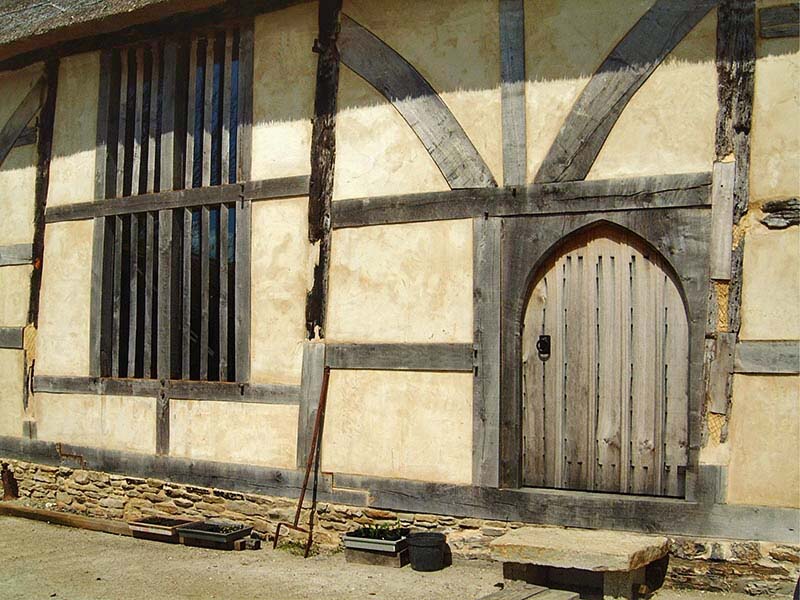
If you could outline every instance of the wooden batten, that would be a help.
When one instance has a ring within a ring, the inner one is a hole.
[[[714,163],[712,179],[712,214],[711,257],[711,279],[722,281],[730,281],[731,271],[731,257],[733,226],[733,197],[736,168],[735,162],[723,163]]]
[[[501,91],[503,148],[503,186],[524,186],[527,178],[527,149],[525,84],[526,80],[525,61],[524,0],[500,0],[499,6],[501,73],[502,86]]]
[[[218,338],[219,357],[218,362],[219,379],[223,381],[228,380],[228,349],[229,283],[229,255],[228,251],[229,241],[229,210],[228,205],[220,205],[218,246],[219,250],[219,271],[218,275],[219,285],[218,322],[219,333]]]
[[[200,327],[199,350],[200,380],[208,380],[208,369],[210,349],[209,345],[210,289],[210,215],[208,207],[201,207],[200,212],[200,296],[199,300],[200,308]]]
[[[735,349],[735,356],[732,370],[737,373],[748,374],[795,375],[800,373],[800,341],[762,341],[748,340],[738,342]]]
[[[298,469],[305,468],[312,442],[313,430],[323,382],[323,378],[326,361],[326,345],[321,343],[305,342],[303,349],[303,357],[301,379],[301,389],[298,419],[296,463]]]
[[[191,330],[192,280],[192,232],[193,214],[191,210],[185,208],[182,212],[183,216],[182,243],[182,307],[181,320],[182,342],[182,364],[181,375],[183,379],[190,379],[192,339]]]
[[[235,367],[235,380],[239,382],[248,382],[250,377],[251,277],[251,204],[242,200],[236,204],[235,262],[234,281],[235,296],[234,305]]]
[[[421,344],[387,344],[353,343],[351,344],[326,344],[325,364],[333,369],[382,370],[463,372],[471,372],[473,368],[473,344],[451,344],[443,343]]]
[[[27,265],[32,264],[33,260],[33,244],[11,244],[0,246],[0,267],[4,266]]]

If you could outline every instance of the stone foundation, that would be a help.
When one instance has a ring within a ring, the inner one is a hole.
[[[38,507],[102,518],[128,521],[150,515],[207,518],[222,518],[248,523],[265,540],[271,539],[278,521],[292,521],[296,506],[294,499],[256,495],[85,470],[41,465],[14,460],[2,460],[11,466],[18,484],[20,498]],[[800,546],[765,542],[672,538],[670,549],[670,565],[666,584],[673,587],[732,592],[743,592],[755,595],[791,595],[800,572]],[[415,514],[319,503],[315,537],[318,551],[337,551],[341,546],[341,534],[358,526],[396,523],[419,530],[433,530],[445,533],[454,555],[464,558],[489,558],[489,543],[495,538],[524,524],[425,514]],[[306,521],[308,511],[304,511],[302,520]]]

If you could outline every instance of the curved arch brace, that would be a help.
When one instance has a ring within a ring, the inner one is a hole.
[[[488,167],[456,119],[430,84],[412,65],[393,49],[365,28],[349,17],[342,15],[341,30],[338,40],[338,46],[342,62],[365,80],[390,101],[414,131],[442,173],[451,189],[464,188],[497,187],[496,183]]]
[[[711,9],[718,4],[718,0],[657,0],[618,44],[594,74],[568,115],[535,178],[535,183],[581,180],[585,178],[595,161],[611,130],[629,101],[665,58]]]

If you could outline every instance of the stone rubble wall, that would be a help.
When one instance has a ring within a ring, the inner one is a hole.
[[[221,518],[249,524],[265,540],[272,540],[277,522],[293,520],[297,502],[293,499],[256,495],[107,473],[0,459],[9,464],[19,485],[20,498],[38,507],[100,518],[129,521],[146,516],[171,516],[193,518]],[[674,538],[671,541],[670,566],[666,584],[670,587],[762,595],[791,594],[800,572],[800,546],[767,542]],[[341,548],[341,534],[360,526],[398,523],[409,528],[444,532],[455,556],[474,559],[488,559],[491,540],[525,523],[507,522],[352,507],[320,502],[315,529],[315,541],[320,551],[331,552]],[[303,522],[307,523],[308,511],[303,511]]]

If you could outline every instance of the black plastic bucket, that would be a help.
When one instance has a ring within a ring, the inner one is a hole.
[[[409,557],[412,569],[416,571],[437,571],[442,569],[445,565],[445,535],[441,533],[429,532],[431,533],[416,533],[408,535]]]

